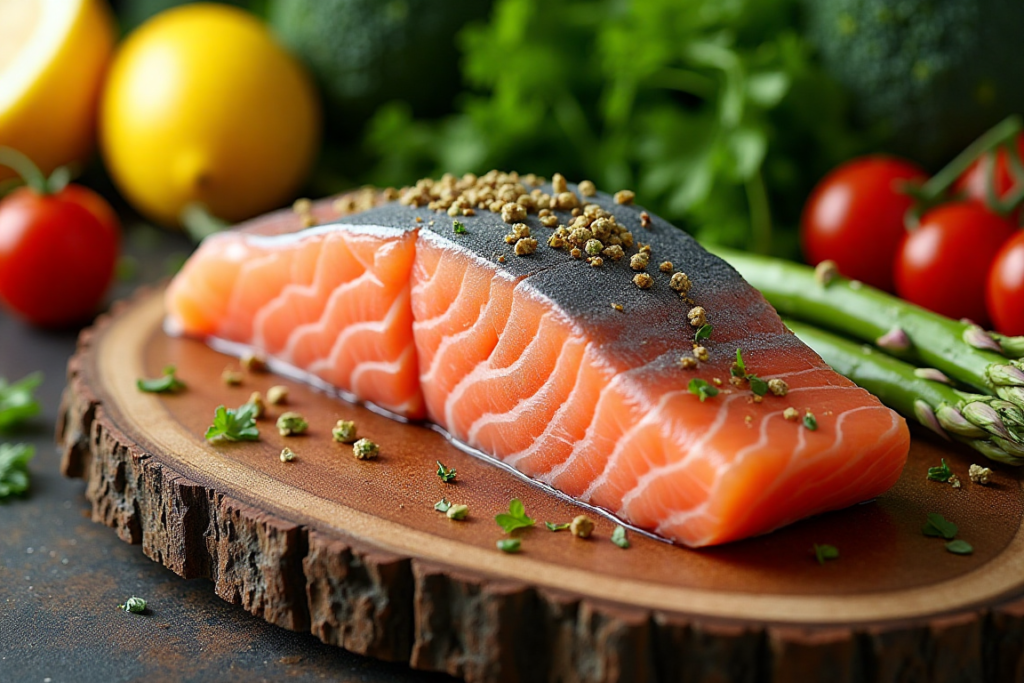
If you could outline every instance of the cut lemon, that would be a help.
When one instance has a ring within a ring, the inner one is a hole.
[[[104,0],[0,0],[0,146],[12,147],[26,154],[47,174],[60,165],[84,161],[94,144],[98,101],[103,79],[113,48],[115,37],[113,21]],[[12,175],[7,169],[0,169],[0,181]]]

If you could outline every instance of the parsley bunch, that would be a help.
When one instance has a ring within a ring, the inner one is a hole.
[[[0,378],[0,431],[7,431],[36,415],[40,412],[40,405],[33,395],[35,390],[42,382],[43,378],[42,374],[37,372],[29,375],[16,383],[8,383],[5,378]]]
[[[35,453],[33,446],[25,444],[0,444],[0,499],[23,493],[28,490],[29,482],[28,464]]]
[[[255,419],[257,407],[250,403],[246,403],[236,410],[231,410],[222,405],[216,409],[214,421],[205,434],[205,439],[213,441],[221,440],[232,441],[255,441],[259,439],[259,434]]]

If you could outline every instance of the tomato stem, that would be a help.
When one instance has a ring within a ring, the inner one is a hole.
[[[38,194],[43,195],[48,194],[47,180],[42,172],[31,159],[19,151],[8,147],[0,147],[0,165],[7,166],[18,174],[28,187]]]
[[[1024,128],[1024,123],[1019,115],[1011,115],[989,130],[972,143],[923,185],[916,195],[919,199],[929,202],[938,202],[962,174],[980,157],[1002,145],[1011,143]]]

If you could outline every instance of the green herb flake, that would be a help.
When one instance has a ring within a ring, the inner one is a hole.
[[[435,461],[438,467],[436,474],[444,483],[450,483],[455,481],[457,476],[456,469],[447,467],[439,461]]]
[[[281,436],[288,436],[304,434],[308,429],[309,426],[307,420],[300,414],[296,412],[290,411],[281,414],[276,422],[276,426]]]
[[[745,364],[742,357],[742,352],[740,348],[736,348],[736,363],[731,367],[730,372],[731,376],[736,377],[741,379],[746,377],[746,371]]]
[[[946,550],[951,553],[959,555],[969,555],[973,553],[973,547],[967,542],[960,539],[950,541],[945,544]]]
[[[10,385],[5,378],[0,378],[0,431],[7,431],[19,424],[37,415],[41,411],[38,401],[34,398],[33,393],[43,380],[43,375],[37,371]]]
[[[756,375],[749,375],[748,378],[751,390],[755,395],[763,397],[768,391],[768,383]]]
[[[361,438],[354,442],[352,446],[353,450],[353,456],[359,460],[372,460],[377,458],[379,454],[379,445],[371,440],[365,438]]]
[[[816,431],[818,428],[818,424],[816,419],[812,412],[808,411],[805,415],[803,419],[803,426],[811,431]]]
[[[549,522],[545,522],[546,528],[550,531],[555,532],[569,529],[571,523],[566,523],[558,524]]]
[[[434,509],[439,512],[446,513],[450,509],[452,505],[446,498],[442,498],[441,500],[434,504]]]
[[[707,398],[716,396],[719,392],[719,390],[704,380],[696,378],[690,380],[688,387],[688,391],[692,394],[698,396],[701,402],[704,402]]]
[[[623,549],[627,549],[630,547],[630,543],[628,539],[626,529],[621,525],[617,525],[611,535],[611,542]]]
[[[453,220],[453,230],[455,234],[466,234],[467,232],[465,225],[461,222],[457,220]]]
[[[119,608],[126,612],[133,613],[141,613],[145,611],[147,607],[147,600],[133,596],[128,599],[125,603],[119,606]]]
[[[163,375],[155,379],[138,379],[136,384],[138,389],[143,392],[150,393],[173,393],[181,390],[186,387],[185,383],[180,380],[176,377],[176,368],[172,364],[163,369]]]
[[[512,554],[513,553],[518,553],[521,548],[521,540],[517,538],[510,538],[498,540],[496,544],[497,548],[503,552]]]
[[[34,446],[27,444],[6,444],[0,444],[0,500],[9,496],[21,494],[28,490],[30,481],[28,468],[28,464],[35,454]]]
[[[826,561],[838,559],[839,555],[838,549],[834,546],[826,544],[813,544],[813,550],[817,561],[820,565],[824,565]]]
[[[535,520],[526,515],[523,502],[519,499],[514,499],[510,502],[508,513],[499,513],[495,518],[496,523],[502,528],[505,533],[510,533],[515,530],[521,528],[525,528],[534,526]]]
[[[932,481],[943,482],[948,482],[953,474],[952,470],[949,468],[944,459],[941,459],[941,465],[936,467],[930,467],[927,471],[927,479]]]
[[[332,430],[332,437],[335,442],[344,443],[353,443],[357,438],[357,424],[353,421],[348,421],[339,419]]]
[[[927,515],[927,522],[922,529],[922,533],[926,536],[933,537],[941,537],[950,540],[954,539],[958,531],[957,525],[946,520],[943,516],[936,513],[931,513]]]
[[[711,324],[707,323],[699,328],[696,332],[694,337],[694,341],[699,343],[701,341],[710,338],[713,328]]]
[[[205,435],[206,439],[212,441],[224,440],[229,441],[255,441],[259,439],[259,433],[255,422],[256,408],[253,404],[246,403],[236,410],[227,409],[222,405],[216,409],[213,425],[208,428]]]

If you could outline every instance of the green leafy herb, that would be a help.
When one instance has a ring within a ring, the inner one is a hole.
[[[34,447],[27,444],[0,444],[0,499],[23,493],[29,489],[29,479],[28,464],[35,453]]]
[[[545,522],[545,525],[548,530],[554,532],[569,529],[571,523],[566,523],[558,524],[549,522]]]
[[[508,538],[504,539],[498,540],[496,544],[497,548],[503,552],[508,553],[516,553],[520,551],[521,547],[521,540],[517,538]]]
[[[768,383],[755,375],[748,375],[751,391],[758,396],[765,396],[768,391]]]
[[[927,522],[923,527],[922,531],[925,536],[936,537],[941,537],[949,540],[953,539],[957,535],[958,529],[957,525],[944,519],[944,517],[936,513],[931,513],[927,515]]]
[[[950,541],[945,544],[946,549],[951,553],[961,555],[968,555],[973,553],[973,547],[967,542],[960,539]]]
[[[927,471],[927,479],[932,481],[943,482],[947,482],[953,474],[952,470],[949,468],[944,459],[941,459],[941,465],[936,467],[930,467]]]
[[[466,234],[467,232],[465,225],[457,220],[453,220],[453,230],[455,234]]]
[[[259,433],[255,421],[256,407],[252,404],[246,403],[236,410],[227,409],[222,405],[216,409],[213,425],[209,427],[205,435],[206,440],[249,441],[259,440]]]
[[[618,524],[611,535],[611,541],[620,548],[627,549],[630,547],[630,543],[627,537],[626,529],[622,526]]]
[[[706,323],[699,328],[696,332],[694,338],[695,342],[699,342],[710,337],[712,333],[713,329],[711,324]]]
[[[731,367],[730,372],[731,376],[740,378],[744,378],[746,375],[746,370],[744,361],[742,357],[742,352],[740,348],[736,348],[736,363]]]
[[[439,461],[435,461],[438,467],[436,474],[445,483],[450,483],[456,480],[457,473],[455,468],[448,468]]]
[[[805,415],[803,419],[803,423],[804,427],[811,431],[816,431],[818,427],[817,421],[814,415],[809,410]]]
[[[141,613],[145,611],[147,606],[147,601],[141,598],[132,596],[125,603],[119,606],[119,608],[127,612],[134,613]]]
[[[137,379],[137,386],[140,391],[151,393],[172,393],[183,389],[187,386],[176,377],[176,368],[172,364],[163,369],[163,374],[160,378],[152,379]]]
[[[834,546],[826,544],[814,544],[813,548],[817,562],[822,565],[824,565],[826,561],[838,559],[839,555],[838,549]]]
[[[690,380],[688,387],[688,391],[692,394],[698,396],[701,402],[704,402],[707,398],[716,396],[719,392],[719,390],[704,380],[696,378]]]
[[[509,533],[516,529],[534,526],[535,520],[526,515],[524,505],[520,499],[513,499],[509,505],[509,512],[496,515],[495,520],[505,533]]]
[[[445,498],[443,498],[435,504],[434,507],[435,510],[443,513],[447,513],[452,504]]]
[[[38,414],[40,410],[39,402],[33,396],[34,390],[40,385],[43,379],[42,374],[37,371],[10,385],[5,378],[0,378],[0,431],[7,431],[19,424]]]

